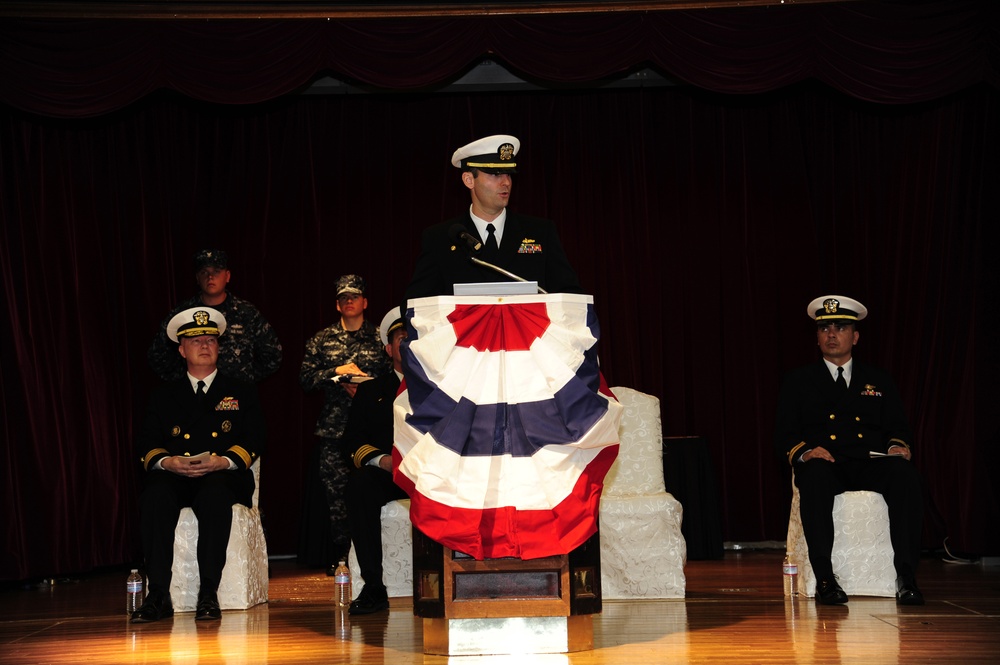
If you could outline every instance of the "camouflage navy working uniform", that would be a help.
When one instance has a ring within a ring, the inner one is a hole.
[[[352,399],[343,386],[335,382],[336,367],[353,362],[368,375],[377,377],[391,370],[391,362],[385,351],[376,328],[370,321],[365,320],[357,331],[345,331],[339,321],[319,332],[307,342],[299,379],[302,387],[307,392],[322,388],[326,398],[314,433],[321,438],[319,456],[319,477],[325,491],[330,512],[333,564],[341,557],[346,558],[350,546],[344,493],[353,465],[349,463],[340,443],[348,417]]]
[[[282,347],[274,330],[253,304],[228,292],[223,302],[211,307],[223,313],[228,325],[225,335],[220,338],[218,365],[219,371],[228,376],[250,382],[258,382],[274,373],[279,368],[282,358]],[[151,368],[164,382],[184,377],[186,373],[185,361],[178,352],[178,345],[170,341],[166,334],[166,325],[174,315],[187,309],[204,306],[199,293],[180,304],[167,316],[150,346],[147,356]]]

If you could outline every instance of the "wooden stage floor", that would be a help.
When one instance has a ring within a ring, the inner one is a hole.
[[[405,665],[571,664],[576,665],[660,663],[858,663],[1000,663],[1000,567],[953,564],[930,558],[922,560],[919,581],[928,601],[924,607],[897,607],[893,599],[855,597],[842,607],[817,606],[812,600],[785,601],[781,594],[780,551],[728,552],[723,560],[688,562],[686,600],[605,601],[603,613],[594,619],[594,650],[562,655],[477,656],[449,657],[423,655],[421,621],[413,616],[410,598],[393,599],[388,613],[352,618],[345,637],[338,637],[332,600],[333,582],[322,571],[302,570],[291,560],[273,561],[269,603],[246,611],[224,611],[221,622],[195,624],[192,613],[141,626],[131,626],[125,616],[124,582],[128,571],[116,571],[27,588],[10,588],[0,591],[0,664],[163,663],[176,664],[341,663]]]

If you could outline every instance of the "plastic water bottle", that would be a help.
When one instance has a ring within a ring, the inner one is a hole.
[[[797,565],[792,559],[790,554],[786,554],[783,563],[783,576],[784,596],[789,597],[794,597],[798,595],[798,572]]]
[[[334,579],[335,587],[334,602],[337,607],[349,607],[351,602],[352,588],[350,571],[344,560],[340,560],[335,570]]]
[[[126,581],[127,591],[127,597],[126,611],[129,616],[134,612],[139,609],[143,601],[143,579],[137,569],[132,569]]]

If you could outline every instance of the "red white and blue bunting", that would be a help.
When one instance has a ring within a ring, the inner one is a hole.
[[[508,557],[527,559],[568,553],[596,532],[602,482],[617,454],[621,408],[605,384],[597,363],[598,326],[590,295],[557,294],[522,296],[445,296],[415,299],[408,304],[407,321],[409,337],[403,348],[405,378],[395,403],[394,478],[411,496],[411,519],[414,526],[436,541],[478,559]]]

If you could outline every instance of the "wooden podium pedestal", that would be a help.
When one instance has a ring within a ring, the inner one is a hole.
[[[597,533],[570,554],[530,560],[508,558],[479,561],[440,545],[414,528],[413,532],[414,574],[414,613],[423,618],[424,654],[471,655],[536,653],[562,653],[593,649],[592,615],[601,611],[599,537]]]

